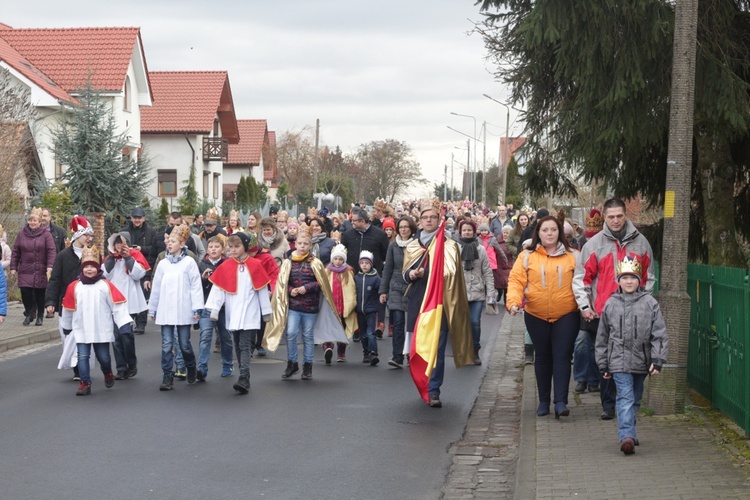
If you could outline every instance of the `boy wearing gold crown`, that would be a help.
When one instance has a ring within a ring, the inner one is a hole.
[[[641,288],[642,266],[637,257],[625,256],[616,266],[618,289],[607,301],[602,312],[596,339],[596,362],[605,380],[614,379],[617,391],[616,402],[620,450],[627,455],[633,454],[635,446],[639,444],[636,435],[636,416],[640,407],[644,381],[647,375],[658,375],[667,359],[668,341],[666,327],[658,302],[647,292]]]
[[[105,380],[105,387],[110,388],[114,385],[115,378],[112,372],[109,346],[115,339],[112,327],[113,320],[121,335],[132,334],[132,320],[128,312],[124,295],[112,283],[105,279],[99,263],[99,256],[96,247],[83,249],[81,259],[81,277],[68,285],[62,303],[62,312],[61,325],[65,336],[73,335],[77,349],[79,375],[81,382],[76,395],[83,396],[91,394],[91,382],[89,361],[92,345],[97,360],[100,364]]]

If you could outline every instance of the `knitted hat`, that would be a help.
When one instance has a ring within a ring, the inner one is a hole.
[[[396,230],[396,225],[394,219],[391,217],[385,217],[382,222],[382,229],[384,230],[390,227],[391,229]]]
[[[536,213],[536,219],[539,220],[551,214],[549,212],[546,208],[540,208]]]
[[[364,250],[360,253],[359,260],[359,261],[366,260],[370,262],[370,264],[373,264],[373,261],[374,257],[372,253],[366,250]]]
[[[640,282],[642,278],[642,266],[636,256],[625,256],[622,261],[619,261],[616,266],[616,279],[619,283],[621,277],[629,275],[636,277]]]
[[[489,226],[486,224],[481,224],[478,229],[480,232],[484,230],[489,232],[490,230]]]
[[[329,209],[325,207],[323,207],[318,213],[319,216],[326,219],[329,213]]]
[[[336,257],[340,257],[344,259],[345,262],[347,259],[347,249],[344,245],[340,244],[336,244],[333,248],[331,252],[331,260]]]
[[[574,236],[574,230],[572,226],[569,222],[565,221],[563,225],[564,229],[564,234]]]
[[[244,232],[238,232],[233,234],[233,236],[237,236],[241,241],[244,249],[247,252],[249,248],[250,244],[250,235]],[[256,237],[255,244],[256,250],[257,248],[257,239]]]
[[[93,234],[93,230],[90,225],[87,219],[83,217],[77,215],[71,220],[70,227],[73,232],[71,239],[71,243],[80,237],[86,234]]]
[[[296,221],[292,220],[287,223],[287,229],[291,227],[299,228],[299,226]]]
[[[603,227],[604,222],[601,213],[598,209],[592,209],[586,219],[585,224],[585,235],[587,239],[591,238],[601,231]]]
[[[82,252],[81,259],[81,268],[90,265],[94,266],[98,270],[100,270],[100,261],[99,252],[96,246],[90,247],[84,247]]]

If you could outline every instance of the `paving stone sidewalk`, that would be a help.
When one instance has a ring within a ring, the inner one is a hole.
[[[24,310],[23,305],[19,302],[10,302],[8,305],[8,312],[6,319],[0,327],[0,353],[17,348],[34,344],[41,343],[60,338],[58,327],[58,318],[44,318],[44,322],[42,326],[37,326],[33,323],[27,326],[22,325],[24,318],[23,312]]]
[[[453,462],[442,491],[444,499],[492,498],[543,499],[551,498],[602,499],[715,499],[750,498],[750,477],[717,442],[717,438],[711,430],[687,416],[638,416],[638,436],[641,443],[634,455],[626,456],[620,452],[617,440],[617,420],[603,421],[599,418],[601,410],[599,395],[595,393],[578,394],[570,393],[571,416],[555,421],[554,416],[536,417],[537,395],[533,366],[522,366],[523,318],[505,316],[491,356],[490,363],[462,439],[451,448]]]

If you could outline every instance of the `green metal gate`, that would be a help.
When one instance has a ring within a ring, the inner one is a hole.
[[[689,264],[688,269],[688,292],[691,298],[691,310],[688,361],[688,384],[705,397],[716,407],[750,433],[750,277],[746,270]]]

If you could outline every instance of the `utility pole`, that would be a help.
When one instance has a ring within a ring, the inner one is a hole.
[[[451,185],[450,190],[451,188],[450,195],[450,201],[455,201],[453,200],[454,192],[454,153],[451,153]]]
[[[470,152],[470,141],[471,140],[467,139],[467,169],[469,170],[470,178],[469,187],[470,195],[470,199],[473,203],[474,199],[474,189],[475,185],[474,180],[474,172],[472,172],[470,160],[471,159]]]
[[[445,165],[444,172],[444,194],[443,201],[447,201],[447,171],[448,167],[449,166]]]
[[[688,242],[686,237],[689,229],[692,153],[694,118],[694,101],[698,7],[698,0],[682,0],[675,3],[675,20],[670,118],[664,215],[662,266],[659,298],[669,336],[669,363],[663,366],[662,374],[649,380],[648,404],[658,413],[667,414],[681,413],[684,409],[687,386],[687,364],[689,339],[691,299],[687,293],[687,272]]]
[[[317,191],[318,179],[318,161],[319,153],[318,155],[319,147],[319,138],[320,120],[316,118],[315,141],[314,155],[313,176],[313,184],[312,191],[314,195]]]
[[[486,203],[486,177],[487,173],[486,166],[486,147],[487,137],[486,139],[487,131],[487,123],[485,120],[483,123],[484,134],[483,137],[483,168],[482,173],[483,171],[482,188],[482,194],[481,199],[482,203]]]

